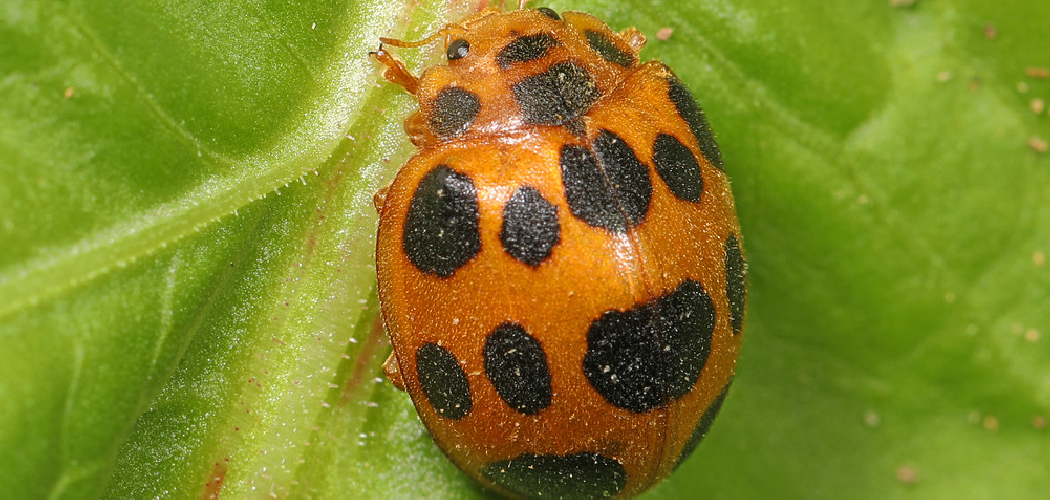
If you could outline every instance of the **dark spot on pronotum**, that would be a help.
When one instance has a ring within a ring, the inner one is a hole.
[[[600,92],[584,67],[573,62],[564,62],[551,65],[546,71],[526,78],[512,87],[515,98],[521,108],[524,120],[528,123],[547,125],[558,125],[584,115],[600,96]]]
[[[653,148],[653,163],[658,174],[675,196],[685,201],[699,202],[703,191],[703,181],[700,166],[692,152],[675,137],[665,134],[660,134],[655,141]]]
[[[442,277],[448,277],[479,253],[481,246],[479,227],[479,209],[476,189],[470,178],[444,165],[439,165],[424,176],[414,192],[405,221],[402,243],[403,250],[409,259],[420,271]]]
[[[716,316],[713,301],[698,281],[686,280],[670,293],[625,311],[609,310],[592,323],[587,332],[588,348],[583,361],[583,371],[593,388],[610,403],[635,413],[643,413],[688,394],[696,383],[710,353]]]
[[[537,34],[522,36],[515,39],[506,45],[496,56],[496,60],[500,67],[505,69],[513,64],[538,59],[546,55],[550,48],[560,44],[560,42],[551,35],[547,33],[537,33]]]
[[[513,323],[504,323],[487,336],[483,349],[485,374],[506,404],[515,410],[526,415],[534,415],[551,404],[552,397],[551,378],[546,355],[539,341],[533,337],[520,325]]]
[[[433,102],[429,118],[429,124],[435,135],[441,138],[457,137],[465,133],[480,111],[480,100],[475,94],[461,87],[451,86],[443,89],[438,93]]]
[[[482,476],[511,493],[525,498],[536,499],[597,500],[610,498],[623,490],[627,483],[627,472],[620,462],[592,452],[582,452],[563,456],[549,455],[523,454],[511,460],[490,463],[479,470]]]
[[[516,259],[532,267],[537,267],[550,257],[552,250],[561,240],[559,219],[556,207],[546,200],[538,190],[529,186],[524,186],[515,191],[503,210],[503,221],[500,233],[500,239],[506,252]]]
[[[435,343],[427,343],[418,349],[416,355],[416,370],[424,395],[441,417],[458,420],[466,416],[472,408],[472,399],[470,394],[468,381],[465,373],[455,357],[451,352]]]
[[[586,30],[585,35],[591,48],[603,58],[610,62],[617,64],[621,66],[628,67],[635,63],[635,59],[634,55],[619,48],[612,39],[602,32]]]

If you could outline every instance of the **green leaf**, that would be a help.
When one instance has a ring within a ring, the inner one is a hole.
[[[412,152],[400,124],[414,106],[411,97],[383,81],[367,54],[381,35],[418,39],[466,11],[460,3],[202,2],[44,2],[1,0],[0,5],[0,348],[0,489],[10,498],[240,498],[492,498],[460,474],[429,440],[407,397],[381,378],[380,364],[390,350],[375,315],[372,194]],[[883,2],[589,0],[548,6],[593,12],[617,30],[635,25],[651,38],[642,58],[666,61],[695,92],[718,135],[741,215],[751,273],[747,338],[733,391],[712,431],[689,462],[645,498],[997,498],[1040,499],[1049,491],[1050,341],[1050,156],[1031,138],[1050,142],[1050,119],[1033,100],[1050,101],[1050,83],[1038,69],[1050,67],[1050,4],[1018,0],[920,0],[902,7]],[[433,54],[424,49],[398,51],[416,72]],[[664,26],[675,30],[665,42],[652,35]]]

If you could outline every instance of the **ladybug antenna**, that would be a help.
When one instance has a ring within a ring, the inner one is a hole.
[[[497,6],[497,11],[506,11],[505,6],[506,0],[499,0]],[[524,10],[529,0],[518,0],[518,10]],[[483,5],[487,4],[487,0],[479,4]]]
[[[439,37],[446,36],[459,32],[468,32],[475,26],[490,16],[500,12],[492,9],[487,9],[472,16],[460,23],[454,24],[447,24],[441,29],[423,39],[413,42],[408,42],[396,39],[384,37],[380,37],[380,43],[402,48],[416,48],[432,42]],[[520,4],[523,5],[529,0],[519,0]]]
[[[448,25],[446,27],[423,39],[413,42],[408,42],[392,38],[380,37],[380,42],[386,44],[402,48],[416,48],[432,42],[439,37],[447,35],[454,31],[461,30],[460,26]]]

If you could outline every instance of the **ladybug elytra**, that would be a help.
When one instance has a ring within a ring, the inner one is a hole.
[[[628,498],[659,483],[690,455],[711,425],[730,386],[741,343],[745,312],[746,270],[739,225],[722,158],[704,114],[685,85],[663,63],[638,61],[646,37],[633,28],[617,33],[590,14],[521,7],[518,11],[483,10],[415,44],[383,38],[383,44],[411,48],[442,38],[446,63],[427,67],[418,78],[381,46],[373,55],[386,67],[384,77],[415,95],[420,108],[404,122],[409,138],[419,149],[377,199],[380,215],[376,257],[382,315],[394,349],[384,368],[392,383],[409,393],[423,422],[446,455],[464,472],[486,486],[513,498],[574,499]]]

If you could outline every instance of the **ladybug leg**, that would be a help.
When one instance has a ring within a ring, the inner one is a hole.
[[[632,48],[637,54],[646,44],[647,40],[644,34],[635,28],[631,27],[620,32],[619,34]]]
[[[384,374],[393,385],[399,390],[404,392],[406,390],[404,380],[400,373],[398,363],[392,351],[384,362],[382,366]],[[373,332],[378,332],[381,336],[385,329],[385,325],[381,314],[376,314],[372,324],[372,328]],[[388,188],[384,188],[379,191],[385,193]]]
[[[399,390],[403,392],[406,390],[405,384],[400,372],[397,360],[392,351],[387,360],[382,364],[383,368],[384,374],[393,385]]]
[[[379,48],[368,54],[387,67],[383,73],[383,77],[393,83],[403,87],[411,94],[415,94],[418,87],[418,78],[410,73],[404,63],[397,59],[390,53],[385,50],[381,42]]]
[[[383,187],[376,191],[373,197],[373,205],[377,213],[381,213],[383,205],[384,205],[390,186],[388,185]]]

